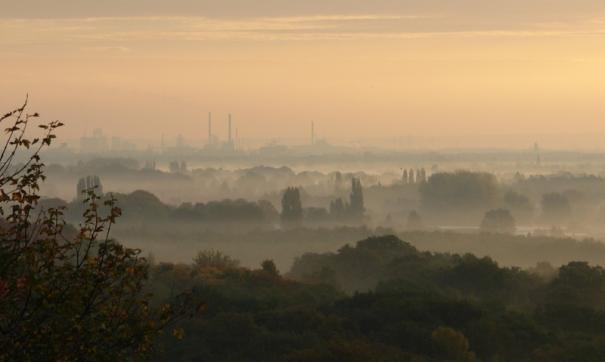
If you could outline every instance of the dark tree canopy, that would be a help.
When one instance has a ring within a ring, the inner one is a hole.
[[[543,195],[541,204],[542,208],[542,216],[545,222],[559,226],[568,221],[571,216],[571,206],[568,198],[564,195],[560,193],[548,193]]]
[[[480,226],[481,231],[485,232],[504,233],[514,233],[516,229],[516,224],[515,220],[511,214],[509,210],[503,209],[497,209],[486,212]]]
[[[456,215],[472,212],[483,211],[494,206],[498,199],[499,195],[499,186],[496,178],[493,174],[465,171],[457,171],[453,173],[438,173],[431,176],[426,183],[421,184],[420,188],[421,200],[424,208],[434,213],[448,213]]]
[[[352,178],[351,183],[350,206],[349,204],[351,217],[356,218],[362,218],[365,211],[363,191],[360,179],[356,178]]]
[[[302,221],[303,211],[301,199],[300,192],[299,188],[294,187],[290,187],[285,190],[282,199],[282,214],[281,212],[282,221],[289,223],[296,223]]]

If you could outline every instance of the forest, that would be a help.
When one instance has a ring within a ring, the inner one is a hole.
[[[184,321],[183,327],[187,334],[181,341],[161,339],[166,356],[158,360],[202,360],[225,361],[244,360],[279,361],[598,361],[605,358],[605,348],[603,331],[605,299],[605,270],[582,262],[571,262],[556,269],[545,262],[527,270],[501,267],[488,257],[422,252],[394,236],[369,238],[343,247],[335,253],[306,254],[298,258],[290,271],[281,276],[270,259],[255,268],[240,268],[236,261],[224,255],[203,252],[189,264],[158,263],[152,267],[151,284],[156,297],[168,297],[173,289],[191,288],[204,297],[206,308],[201,318]]]

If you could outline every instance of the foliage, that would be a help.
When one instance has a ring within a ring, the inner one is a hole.
[[[299,188],[293,187],[288,187],[285,191],[282,198],[282,210],[281,217],[283,222],[290,223],[297,223],[301,221],[303,216],[303,212]]]
[[[350,209],[351,217],[358,219],[362,217],[365,211],[364,202],[363,191],[360,179],[356,178],[352,178],[351,183],[351,188],[350,203],[349,205]]]
[[[262,225],[278,220],[278,214],[275,208],[270,202],[263,200],[256,202],[252,202],[241,199],[234,200],[228,199],[203,203],[184,203],[176,207],[162,202],[156,195],[144,190],[137,190],[127,194],[113,194],[119,201],[124,213],[124,219],[128,223],[135,221],[156,223],[160,221],[173,223],[201,223],[215,225],[239,223],[248,223],[256,225]],[[80,200],[65,204],[67,208],[66,217],[69,221],[77,221],[86,206]],[[54,206],[57,200],[42,200],[43,206]]]
[[[234,268],[238,267],[239,263],[238,261],[233,259],[229,256],[224,254],[219,251],[213,250],[208,250],[206,251],[200,251],[194,259],[193,263],[196,268],[201,269],[207,268],[226,269]]]
[[[298,278],[297,273],[318,270],[313,279],[304,278],[304,284],[262,270],[229,269],[211,283],[185,265],[176,276],[176,266],[155,271],[155,285],[160,288],[175,279],[186,281],[209,299],[204,318],[187,321],[184,326],[185,337],[181,343],[166,341],[166,360],[177,361],[199,360],[226,361],[478,361],[534,361],[601,360],[605,349],[605,336],[602,327],[605,323],[605,278],[602,269],[583,263],[571,263],[561,268],[558,275],[544,279],[515,268],[502,268],[490,259],[455,255],[422,253],[393,236],[369,238],[332,254],[310,254],[300,259],[289,275]],[[326,279],[337,277],[342,285],[345,275],[352,280],[374,278],[376,285],[366,291],[342,295]],[[332,273],[322,271],[321,267],[331,269]]]
[[[571,207],[570,203],[568,199],[565,195],[558,193],[552,192],[554,193],[548,193],[543,195],[541,204],[542,208],[542,214],[544,221],[558,225],[567,221],[568,221],[571,215]]]
[[[462,333],[451,328],[442,326],[436,329],[432,333],[432,338],[438,346],[443,352],[443,360],[461,362],[476,362],[477,359],[474,353],[469,351],[469,343],[467,338]]]
[[[331,217],[335,219],[341,219],[345,217],[348,206],[342,199],[343,198],[338,198],[330,202],[329,211]]]
[[[527,220],[531,218],[533,211],[534,206],[532,204],[531,200],[525,195],[518,192],[512,190],[508,190],[508,191],[504,193],[503,200],[506,209],[510,210],[515,217]]]
[[[121,360],[143,359],[153,351],[155,335],[175,317],[174,311],[168,304],[158,309],[149,307],[150,296],[143,290],[148,270],[147,261],[139,256],[139,251],[124,247],[108,236],[121,212],[112,196],[102,201],[93,190],[88,190],[82,222],[77,230],[67,225],[63,218],[63,209],[40,209],[37,204],[40,183],[45,177],[40,152],[55,139],[55,130],[63,125],[57,121],[39,124],[42,135],[28,139],[27,132],[39,114],[27,114],[27,101],[23,106],[1,117],[0,123],[11,122],[6,129],[6,138],[0,158],[0,212],[2,216],[0,227],[0,360],[56,360],[67,361],[116,359]],[[14,164],[17,157],[26,160],[19,164]]]
[[[486,212],[480,226],[481,231],[485,232],[504,233],[514,233],[516,228],[515,220],[509,211],[505,209],[497,209]]]
[[[420,230],[424,229],[424,225],[421,216],[414,210],[408,214],[406,228],[408,230]]]
[[[424,208],[436,214],[456,214],[463,210],[467,212],[488,209],[494,206],[499,196],[499,186],[495,176],[487,173],[479,173],[467,171],[457,171],[453,173],[438,173],[431,176],[426,183],[421,184],[419,189],[421,196],[421,201]]]
[[[273,260],[266,260],[261,263],[262,270],[273,276],[278,276],[279,274],[279,272]]]
[[[359,178],[353,177],[351,180],[351,190],[349,198],[349,202],[345,202],[341,197],[337,198],[331,201],[329,207],[329,218],[331,221],[346,222],[354,222],[356,223],[363,220],[366,210],[364,204],[364,196],[361,181]]]

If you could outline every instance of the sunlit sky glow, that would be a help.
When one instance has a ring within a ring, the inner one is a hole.
[[[0,0],[0,77],[0,107],[10,109],[29,92],[34,108],[49,117],[62,119],[70,125],[62,132],[66,138],[76,138],[101,126],[107,134],[158,140],[161,134],[171,138],[181,133],[194,142],[203,142],[207,112],[212,111],[218,123],[231,111],[242,138],[305,138],[310,120],[315,120],[320,134],[330,140],[349,139],[436,137],[443,145],[484,146],[486,142],[515,146],[528,144],[539,136],[554,146],[598,146],[605,133],[605,3],[601,1],[438,1],[432,0],[398,1],[184,1],[8,1]],[[217,129],[218,136],[224,136],[224,129]]]

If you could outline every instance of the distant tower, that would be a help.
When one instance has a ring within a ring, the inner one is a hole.
[[[212,144],[212,114],[213,113],[209,112],[208,117],[208,145],[211,146]]]
[[[311,145],[314,145],[315,143],[315,134],[314,123],[312,120],[311,125]]]
[[[537,142],[535,142],[534,147],[535,154],[536,158],[536,165],[539,166],[541,165],[541,161],[540,150],[539,146]]]

